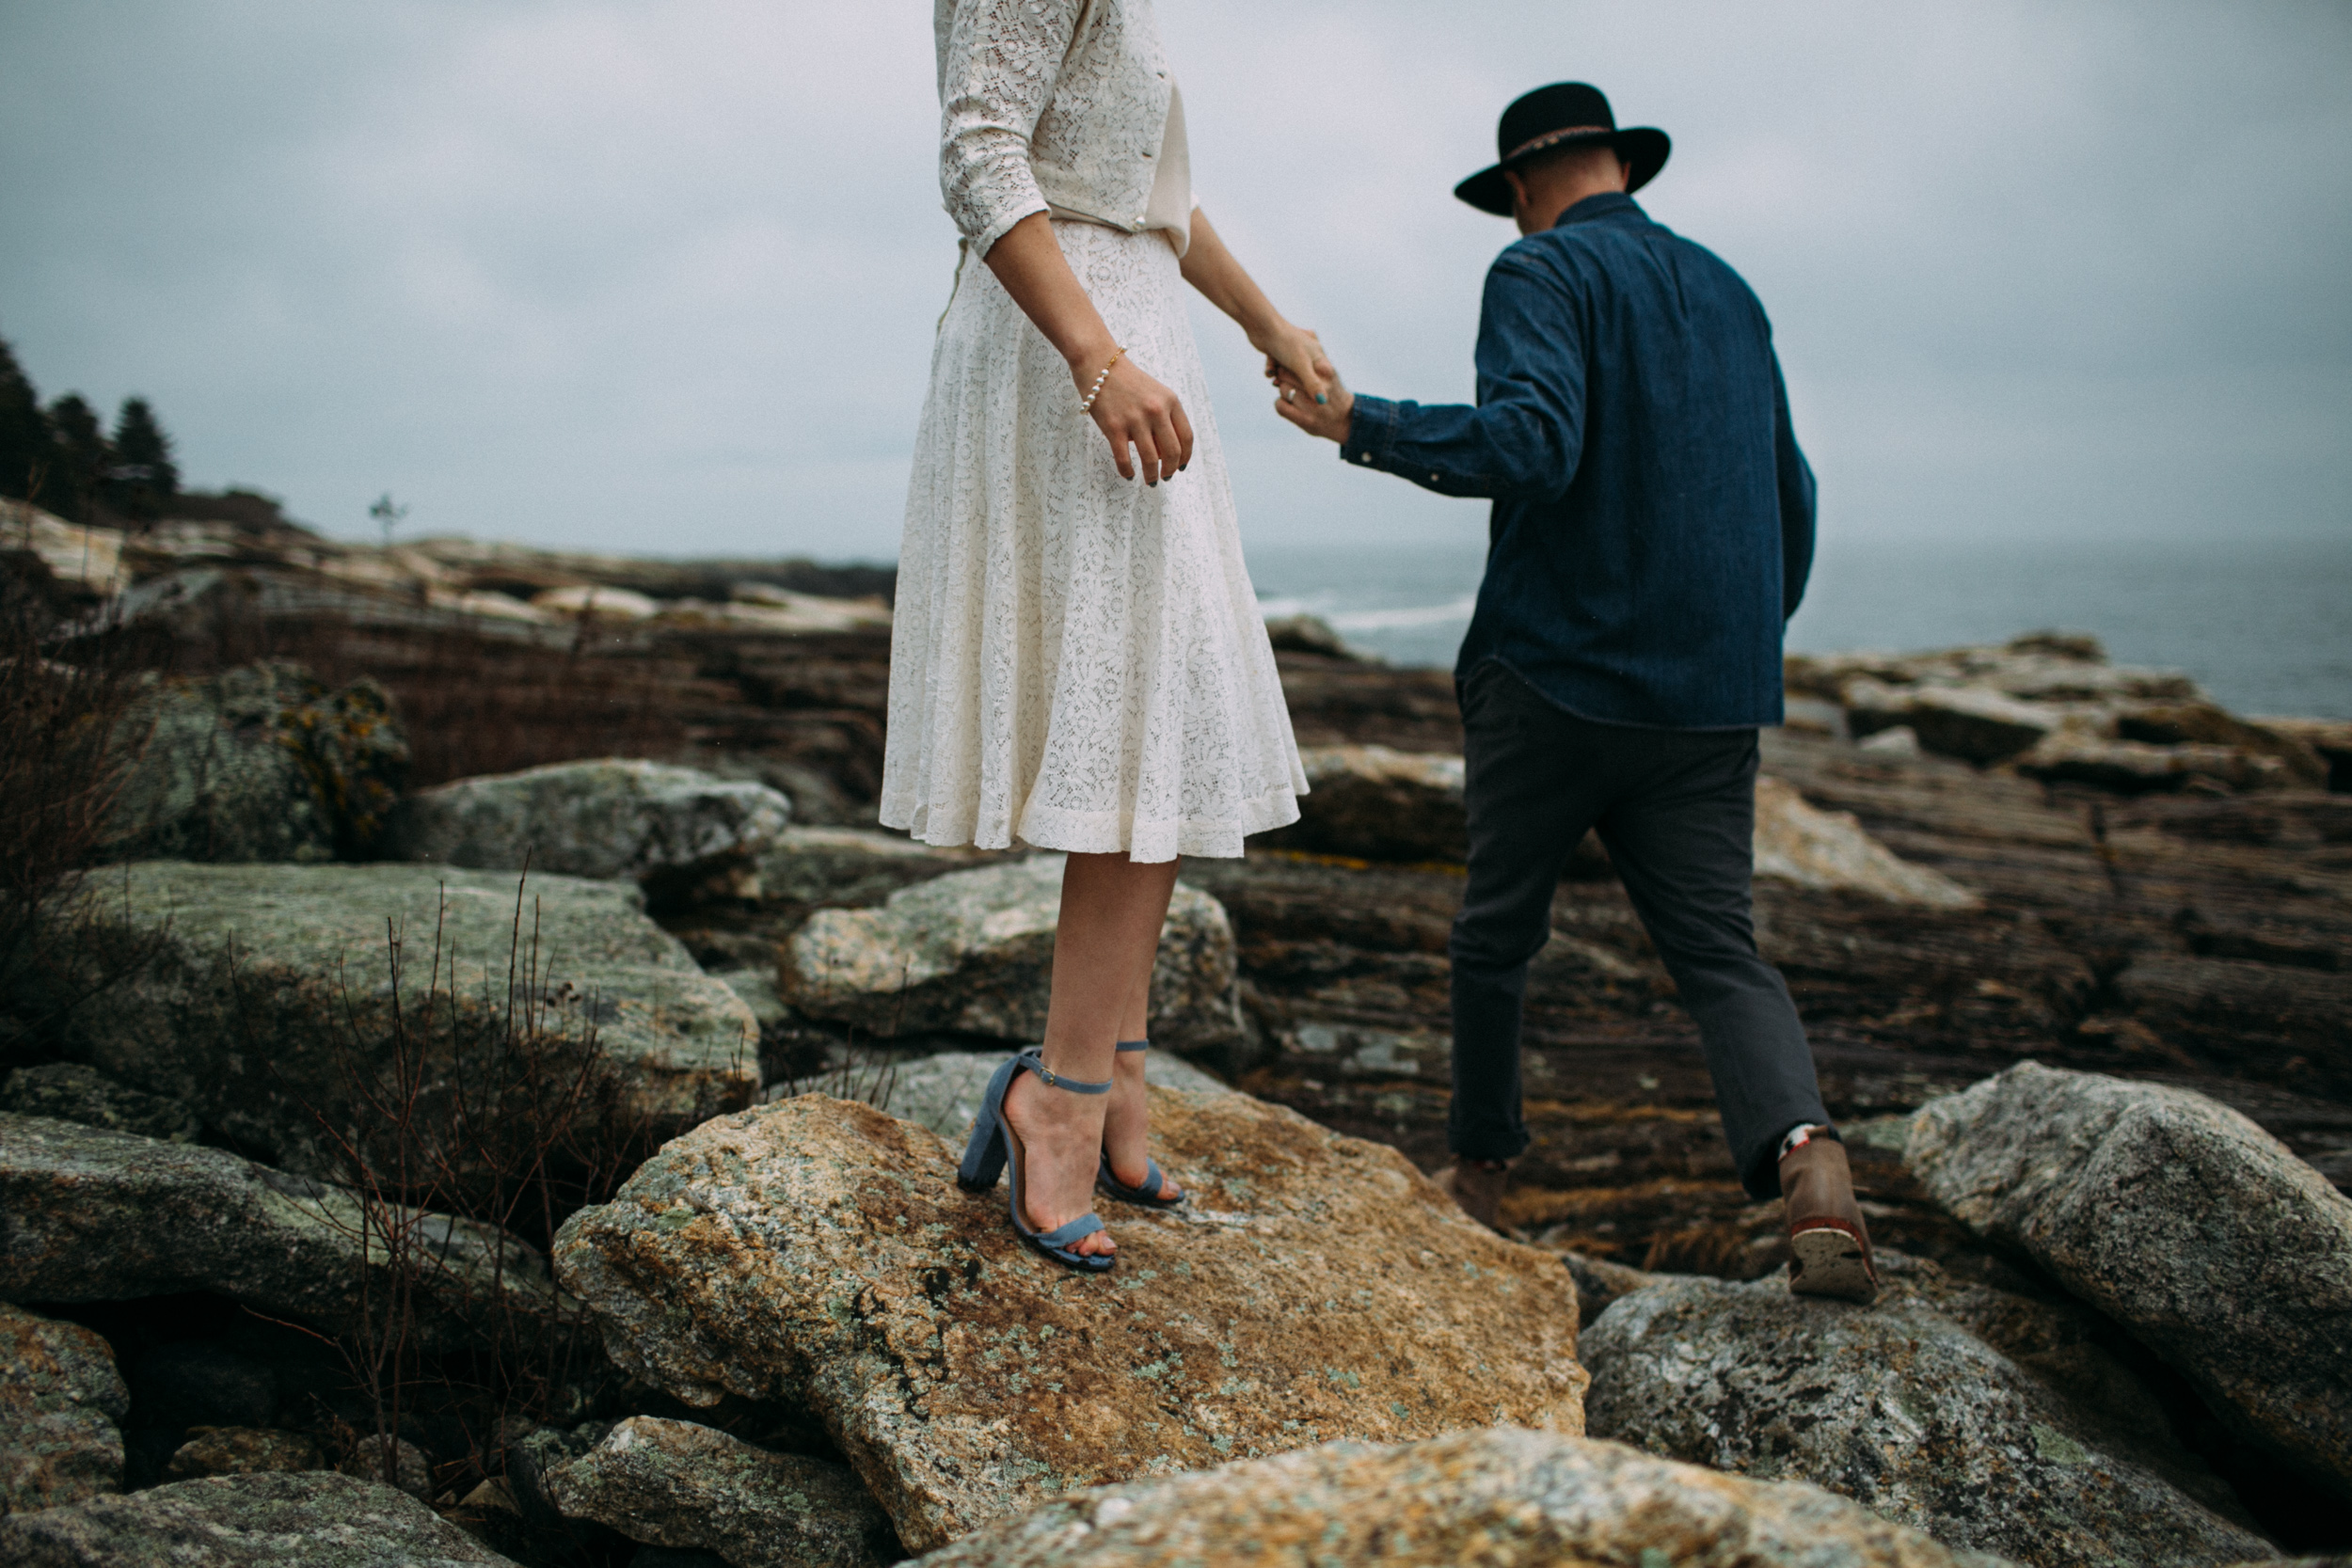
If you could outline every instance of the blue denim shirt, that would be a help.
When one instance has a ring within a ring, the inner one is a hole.
[[[1742,279],[1714,254],[1651,221],[1629,197],[1611,192],[1576,202],[1549,228],[1502,252],[1486,278],[1477,355],[1477,405],[1430,405],[1358,396],[1343,460],[1397,474],[1442,495],[1493,499],[1489,551],[1473,619],[1459,652],[1457,681],[1487,659],[1500,660],[1564,709],[1595,721],[1659,728],[1729,729],[1779,723],[1783,715],[1782,631],[1801,597],[1813,556],[1816,483],[1795,439],[1765,310]]]

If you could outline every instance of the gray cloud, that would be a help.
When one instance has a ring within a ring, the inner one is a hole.
[[[302,7],[278,0],[0,8],[0,324],[45,390],[155,399],[196,480],[258,482],[330,530],[359,531],[367,500],[388,487],[414,505],[410,526],[641,549],[892,554],[930,340],[956,251],[935,197],[931,43],[926,8],[711,0]],[[1163,0],[1160,20],[1185,88],[1205,204],[1286,309],[1321,329],[1356,386],[1426,399],[1465,397],[1480,275],[1508,231],[1450,199],[1450,183],[1489,158],[1495,112],[1527,85],[1570,75],[1601,82],[1625,119],[1665,125],[1677,152],[1645,204],[1740,267],[1771,307],[1832,530],[1858,535],[2153,536],[2211,531],[2342,531],[2352,489],[2352,14],[2337,4],[1975,6],[1955,13],[1835,0],[1646,6]],[[1228,324],[1199,317],[1248,538],[1262,544],[1474,533],[1483,510],[1351,473],[1266,415],[1252,358]]]

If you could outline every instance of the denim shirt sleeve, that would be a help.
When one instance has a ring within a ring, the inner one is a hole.
[[[1391,473],[1440,494],[1457,497],[1556,500],[1566,494],[1577,468],[1583,438],[1584,371],[1582,344],[1558,324],[1582,318],[1573,300],[1564,302],[1562,283],[1507,252],[1487,275],[1476,356],[1479,404],[1428,405],[1359,395],[1355,402],[1342,460]]]
[[[1815,551],[1817,503],[1816,479],[1795,438],[1788,397],[1776,354],[1771,358],[1774,406],[1774,450],[1783,555],[1783,622],[1793,615],[1803,600]]]

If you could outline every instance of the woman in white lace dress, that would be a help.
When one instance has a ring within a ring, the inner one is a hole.
[[[1166,1206],[1183,1197],[1148,1159],[1142,1053],[1149,978],[1180,855],[1238,856],[1245,835],[1295,821],[1305,784],[1267,639],[1248,575],[1182,286],[1188,282],[1241,325],[1254,346],[1320,393],[1330,375],[1312,337],[1275,311],[1192,202],[1182,103],[1162,52],[1150,0],[935,0],[946,207],[963,235],[956,291],[942,321],[915,452],[898,577],[882,820],[931,844],[1067,850],[1048,1023],[1041,1052],[1000,1069],[962,1172],[968,1186],[989,1186],[1010,1156],[1015,1227],[1040,1250],[1074,1268],[1105,1269],[1115,1248],[1089,1210],[1097,1178],[1110,1196]]]

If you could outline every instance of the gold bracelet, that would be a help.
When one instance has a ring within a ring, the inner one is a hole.
[[[1119,346],[1082,401],[1081,414],[1090,415],[1091,408],[1111,371],[1128,350],[1123,346]]]

